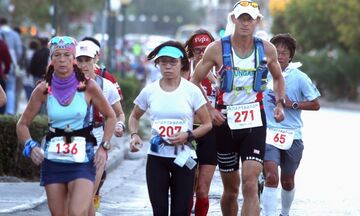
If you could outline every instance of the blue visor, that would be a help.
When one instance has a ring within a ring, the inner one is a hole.
[[[180,49],[177,48],[172,46],[163,46],[165,47],[161,48],[156,57],[156,59],[162,56],[166,56],[174,58],[179,58],[184,56]]]

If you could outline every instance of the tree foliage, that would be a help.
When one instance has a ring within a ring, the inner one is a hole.
[[[332,0],[331,3],[327,0],[291,0],[286,6],[284,12],[278,11],[274,15],[274,24],[272,29],[273,33],[277,33],[287,31],[292,33],[297,39],[303,50],[306,51],[320,49],[324,48],[331,49],[340,47],[346,50],[356,51],[359,52],[360,44],[359,37],[360,39],[360,32],[357,27],[360,23],[359,15],[360,13],[360,5],[358,4],[358,0],[349,0],[345,1],[341,0]]]
[[[55,0],[51,1],[47,0],[34,0],[28,1],[18,0],[14,0],[11,2],[15,5],[15,9],[12,15],[13,19],[12,21],[12,25],[20,25],[24,23],[25,20],[27,23],[36,24],[39,28],[44,28],[46,24],[52,22],[52,17],[50,13],[50,9],[53,3],[57,1],[58,9],[58,18],[57,22],[64,28],[68,24],[69,20],[69,16],[73,17],[80,16],[85,13],[90,11],[93,12],[98,11],[101,7],[104,1],[92,0],[65,0],[67,1]]]

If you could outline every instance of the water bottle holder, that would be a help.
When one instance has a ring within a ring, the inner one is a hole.
[[[220,89],[225,92],[231,92],[233,89],[233,75],[232,70],[226,70],[224,69],[221,74],[220,85]]]

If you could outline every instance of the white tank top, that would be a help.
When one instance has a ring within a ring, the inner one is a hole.
[[[235,69],[233,70],[234,76],[233,91],[229,92],[225,92],[219,96],[219,104],[226,105],[236,105],[250,103],[263,99],[257,94],[263,94],[261,93],[254,92],[252,87],[253,83],[253,79],[255,70],[255,50],[253,50],[251,54],[247,57],[243,59],[237,56],[232,47],[232,55],[234,67]]]

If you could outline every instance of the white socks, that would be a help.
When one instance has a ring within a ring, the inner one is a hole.
[[[284,216],[288,216],[289,214],[290,208],[292,203],[294,199],[295,192],[295,188],[290,191],[287,191],[283,189],[281,191],[281,204],[282,202],[281,215]]]
[[[276,214],[278,199],[278,190],[277,188],[267,187],[265,186],[263,190],[262,197],[262,201],[264,213],[265,216],[275,216]]]

